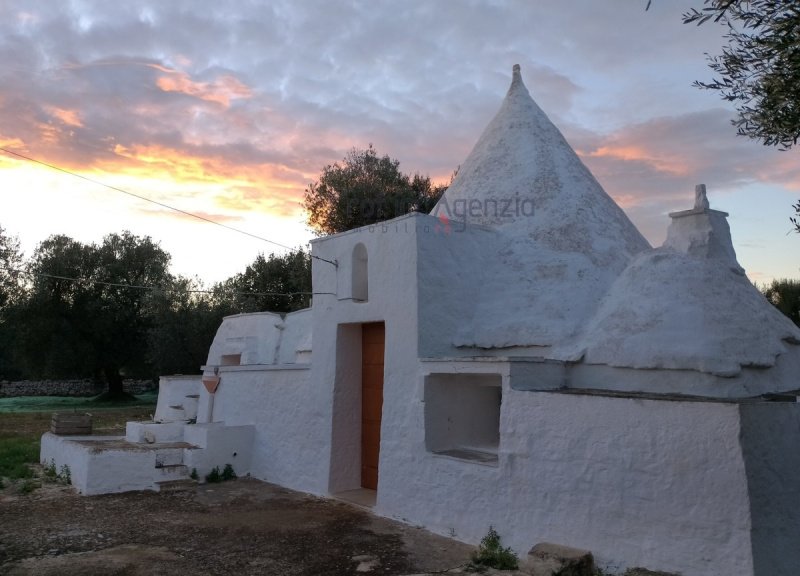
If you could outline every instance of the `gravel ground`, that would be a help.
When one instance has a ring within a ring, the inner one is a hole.
[[[67,486],[48,483],[28,494],[19,493],[18,487],[8,487],[0,493],[0,574],[11,576],[152,576],[245,575],[337,575],[354,574],[397,575],[443,571],[467,564],[472,547],[419,529],[377,517],[348,504],[297,493],[251,479],[240,479],[224,483],[199,485],[184,491],[165,493],[140,492],[89,497],[80,496]]]

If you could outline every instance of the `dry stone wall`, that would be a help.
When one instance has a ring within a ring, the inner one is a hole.
[[[0,381],[0,397],[33,396],[94,396],[106,390],[105,384],[99,384],[90,379],[84,380],[52,380],[30,381]],[[132,394],[139,394],[156,389],[157,385],[151,380],[124,380],[124,387],[125,391]]]

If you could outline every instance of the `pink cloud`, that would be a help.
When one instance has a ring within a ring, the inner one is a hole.
[[[172,70],[157,79],[156,84],[162,91],[182,93],[202,100],[219,104],[226,108],[230,106],[231,99],[244,99],[252,97],[252,90],[232,75],[223,75],[210,82],[201,82],[195,81],[186,73]]]

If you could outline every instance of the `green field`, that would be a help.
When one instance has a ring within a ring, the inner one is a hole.
[[[34,396],[27,396],[4,398],[0,398],[0,414],[25,412],[86,411],[91,413],[100,410],[116,410],[122,408],[149,406],[155,406],[158,392],[154,391],[136,396],[136,400],[123,403],[115,402],[104,402],[98,401],[91,397]]]
[[[98,402],[91,398],[61,397],[16,397],[0,399],[0,488],[5,480],[29,478],[33,475],[29,465],[39,463],[40,435],[49,430],[52,413],[71,411],[92,414],[93,434],[104,435],[124,435],[126,421],[150,419],[155,410],[157,392],[137,396],[135,401],[122,403]]]

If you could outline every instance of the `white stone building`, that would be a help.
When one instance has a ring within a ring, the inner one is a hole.
[[[493,526],[522,555],[535,543],[548,541],[592,550],[599,564],[614,570],[636,565],[694,576],[730,575],[793,576],[800,570],[800,403],[800,330],[771,306],[747,279],[736,260],[725,213],[710,209],[702,186],[698,187],[693,209],[672,214],[666,244],[653,250],[530,97],[516,66],[508,95],[432,215],[410,214],[385,223],[313,241],[313,307],[283,316],[265,313],[227,317],[218,331],[201,378],[163,377],[155,422],[129,424],[125,439],[43,437],[42,460],[70,465],[75,486],[86,494],[160,487],[161,482],[231,463],[237,472],[317,495],[335,495],[368,503],[376,513],[475,543]]]

